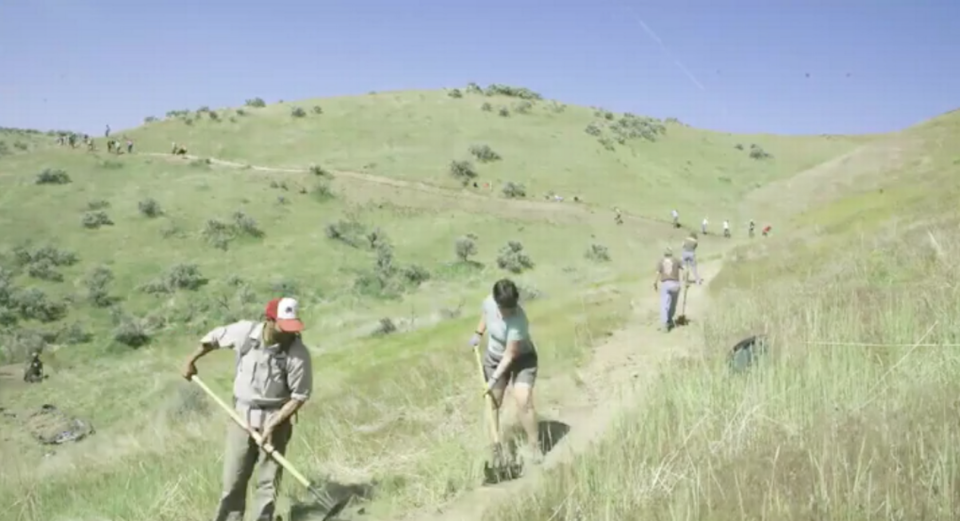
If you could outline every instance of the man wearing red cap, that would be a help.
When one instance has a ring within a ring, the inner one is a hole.
[[[258,431],[280,454],[284,454],[292,433],[291,418],[312,394],[312,372],[310,354],[299,336],[304,327],[298,316],[298,302],[291,297],[272,299],[266,306],[265,320],[261,322],[243,321],[215,328],[201,339],[200,347],[187,359],[182,375],[189,380],[197,374],[196,361],[211,351],[223,348],[233,349],[236,354],[236,372],[233,389],[235,408],[251,427]],[[224,487],[215,521],[242,521],[245,510],[246,487],[259,459],[254,498],[257,521],[273,520],[277,491],[283,468],[263,452],[245,430],[231,422],[228,430],[223,475]]]

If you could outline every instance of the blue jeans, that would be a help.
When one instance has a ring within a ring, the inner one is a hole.
[[[665,328],[669,329],[673,327],[673,319],[679,298],[681,284],[677,281],[661,281],[660,286],[661,310],[661,322]]]

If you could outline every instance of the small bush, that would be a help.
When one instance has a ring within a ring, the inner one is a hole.
[[[178,290],[184,290],[195,291],[207,284],[210,281],[202,275],[198,265],[194,264],[177,264],[155,280],[146,284],[141,288],[144,292],[152,294],[159,294],[172,293]]]
[[[611,151],[615,150],[615,146],[613,141],[608,137],[602,137],[597,140],[605,150]]]
[[[458,99],[463,97],[463,94],[459,89],[455,88],[448,92],[448,96],[452,98]]]
[[[258,108],[262,108],[266,106],[265,101],[261,98],[258,97],[254,98],[245,100],[245,105],[249,107]]]
[[[608,249],[607,247],[599,244],[592,244],[585,253],[585,257],[590,260],[597,262],[607,262],[611,260]]]
[[[315,114],[319,115],[323,114],[323,110],[321,106],[316,105],[312,107],[312,112]]]
[[[151,339],[146,320],[136,317],[123,315],[119,320],[113,331],[113,339],[118,343],[133,348],[138,348],[147,345]]]
[[[485,95],[490,96],[497,95],[530,100],[538,100],[543,99],[541,95],[529,89],[522,87],[515,87],[499,84],[490,84],[484,92]]]
[[[455,254],[458,260],[462,262],[468,262],[470,258],[478,253],[478,249],[475,240],[469,237],[461,237],[456,240],[455,245]]]
[[[474,145],[470,147],[469,151],[476,159],[482,163],[486,163],[496,161],[501,159],[501,156],[495,152],[492,148],[485,144],[483,145]]]
[[[483,90],[478,84],[474,82],[470,82],[465,88],[465,92],[471,94],[483,94]]]
[[[48,168],[36,175],[35,183],[36,185],[50,184],[61,185],[70,183],[71,179],[65,171],[61,169],[52,169]]]
[[[117,170],[121,169],[125,166],[123,162],[109,159],[101,160],[98,165],[100,168],[108,170]]]
[[[330,186],[329,183],[324,182],[320,182],[315,184],[311,191],[312,196],[317,200],[321,202],[325,202],[336,197]]]
[[[596,137],[600,136],[602,133],[602,129],[598,125],[594,123],[590,123],[584,130],[587,134]]]
[[[114,223],[104,211],[100,210],[101,211],[89,211],[84,213],[81,220],[82,226],[89,229],[97,229],[103,226],[107,226],[114,225]]]
[[[766,159],[772,157],[772,155],[768,153],[759,146],[755,144],[752,144],[749,153],[749,157],[753,159],[758,160]]]
[[[291,108],[291,116],[295,118],[302,118],[306,116],[307,115],[306,111],[302,108],[298,106],[295,106]]]
[[[528,100],[524,100],[514,105],[514,112],[521,114],[529,114],[533,107],[533,103]]]
[[[208,114],[209,119],[213,120],[214,121],[220,121],[220,117],[218,113],[214,111],[209,111]]]
[[[265,234],[259,226],[256,220],[251,216],[241,210],[237,210],[232,216],[234,225],[239,233],[255,238],[262,238]]]
[[[389,317],[385,317],[380,319],[378,325],[374,330],[371,335],[375,337],[384,336],[396,332],[397,328],[394,322]]]
[[[493,108],[492,104],[488,102],[484,102],[481,106],[481,111],[488,112],[492,112]]]
[[[507,182],[502,189],[502,193],[508,198],[522,198],[526,197],[526,191],[524,185],[517,183],[511,182]]]
[[[148,198],[140,201],[138,204],[138,209],[141,214],[149,218],[155,218],[163,214],[163,212],[158,202],[152,198]]]
[[[105,308],[110,306],[115,303],[116,299],[109,294],[109,285],[113,281],[114,276],[111,270],[104,266],[98,266],[91,271],[84,281],[87,291],[87,300],[95,307]]]
[[[247,114],[248,113],[244,110],[242,109],[238,109],[235,111],[237,116],[246,116]]]
[[[743,145],[738,143],[733,147],[737,150],[743,151],[744,150],[744,146]]]
[[[110,203],[105,200],[94,200],[87,203],[87,209],[91,211],[106,209],[110,207]]]
[[[42,322],[53,322],[65,317],[67,310],[67,306],[65,302],[52,300],[41,290],[37,288],[28,288],[25,290],[16,292],[13,296],[13,306],[24,320],[36,320]]]
[[[378,250],[382,246],[390,246],[390,240],[386,233],[379,228],[376,228],[365,235],[365,238],[371,250]]]
[[[320,177],[331,178],[333,177],[332,173],[319,165],[311,165],[309,168],[310,173],[316,176]]]
[[[509,117],[510,115],[510,111],[505,107],[500,107],[498,111],[499,116],[504,117]]]
[[[71,266],[79,262],[79,258],[74,252],[58,249],[52,246],[44,246],[32,251],[25,247],[21,246],[13,249],[12,253],[15,261],[19,266],[23,266],[43,260],[48,261],[55,266],[61,267],[66,266]]]
[[[450,175],[459,181],[465,186],[478,176],[478,175],[473,166],[469,161],[459,161],[453,160],[450,165],[449,170]]]
[[[330,239],[339,241],[352,247],[358,247],[365,241],[366,229],[364,225],[354,220],[338,220],[338,221],[327,225],[325,229],[326,236]]]
[[[28,265],[27,270],[28,275],[33,278],[43,280],[55,282],[61,282],[65,279],[62,274],[55,270],[55,265],[48,259],[42,258]]]
[[[400,274],[405,282],[410,286],[417,287],[431,278],[431,273],[421,265],[413,264],[411,265],[405,266],[400,269]]]
[[[499,268],[515,273],[519,273],[527,269],[531,269],[535,266],[532,260],[524,251],[523,245],[517,241],[509,241],[500,251],[496,261]]]

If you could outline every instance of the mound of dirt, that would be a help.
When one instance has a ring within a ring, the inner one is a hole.
[[[94,428],[89,422],[69,416],[53,405],[45,404],[39,410],[29,413],[20,416],[24,427],[42,444],[49,445],[57,445],[65,443],[79,441],[95,432]]]

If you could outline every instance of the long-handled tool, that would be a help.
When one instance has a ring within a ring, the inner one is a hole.
[[[322,517],[322,521],[329,521],[335,518],[346,506],[349,501],[350,497],[342,499],[329,506],[330,500],[321,492],[305,477],[293,467],[291,463],[269,443],[264,443],[261,435],[249,426],[245,420],[239,415],[235,409],[227,404],[206,385],[198,376],[194,375],[190,380],[195,383],[219,405],[223,410],[229,414],[233,421],[245,430],[263,450],[310,492],[327,511]]]
[[[485,408],[487,412],[487,420],[493,441],[491,448],[492,458],[485,462],[484,470],[485,482],[490,483],[496,483],[507,480],[513,479],[519,475],[519,469],[510,460],[509,455],[505,452],[499,429],[495,421],[493,397],[489,393],[485,397]],[[487,378],[483,367],[482,356],[479,348],[475,346],[474,351],[482,388],[485,389],[487,384]]]

